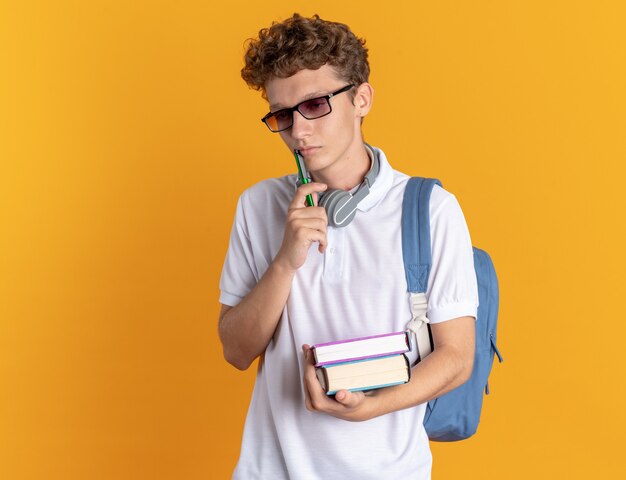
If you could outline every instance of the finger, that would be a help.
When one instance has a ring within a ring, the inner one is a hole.
[[[302,215],[298,214],[305,209],[297,209],[289,212],[288,217],[288,222],[287,229],[292,232],[292,236],[300,241],[305,241],[309,244],[315,241],[319,241],[324,246],[327,242],[327,219],[325,213],[313,216]],[[309,210],[320,208],[318,207],[311,207]]]
[[[290,216],[290,223],[291,227],[295,230],[302,229],[306,229],[315,230],[325,234],[327,231],[327,223],[324,219],[319,216],[314,216],[298,215],[298,211],[299,212],[304,210],[295,210],[291,212],[294,214]],[[319,207],[311,207],[312,209]]]
[[[307,381],[307,370],[309,367],[310,361],[308,358],[308,351],[310,350],[310,346],[307,344],[303,344],[302,346],[304,357],[304,365],[303,384],[303,388],[305,396],[305,406],[308,411],[315,411],[312,404],[308,386]]]
[[[326,246],[328,242],[325,234],[319,231],[310,229],[302,229],[294,233],[293,240],[297,245],[303,246],[307,251],[313,243],[318,242],[322,245]]]
[[[306,202],[306,196],[318,192],[322,192],[326,190],[327,186],[323,184],[315,182],[310,183],[301,185],[296,191],[296,193],[291,203],[289,208],[304,208],[308,206]]]
[[[312,411],[322,411],[331,406],[333,402],[328,398],[317,377],[315,369],[313,353],[310,348],[302,347],[305,352],[304,379],[305,392],[308,397],[306,400],[307,407]]]
[[[307,220],[303,222],[295,221],[293,226],[294,230],[294,238],[298,243],[306,244],[308,248],[312,243],[317,242],[319,243],[318,249],[320,253],[324,253],[328,244],[327,233],[327,227],[326,223],[320,220],[314,223],[311,218]]]
[[[317,381],[317,377],[315,372],[315,368],[314,357],[310,347],[307,344],[303,345],[304,357],[305,361],[304,362],[304,371],[305,379],[313,378]]]
[[[350,408],[356,407],[362,402],[364,398],[364,394],[362,391],[352,392],[348,390],[341,390],[335,394],[335,400],[342,404],[344,406]]]

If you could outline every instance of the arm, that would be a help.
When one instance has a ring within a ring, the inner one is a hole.
[[[324,251],[327,245],[326,234],[327,220],[325,210],[321,207],[304,208],[306,195],[325,190],[326,186],[318,183],[310,183],[299,187],[288,210],[283,242],[278,253],[256,286],[234,307],[223,305],[219,316],[218,331],[223,346],[224,356],[227,361],[240,370],[246,370],[254,360],[264,352],[272,337],[277,326],[291,289],[292,280],[298,268],[304,264],[311,244],[318,241],[320,253]]]
[[[335,395],[335,399],[326,395],[316,377],[312,354],[308,345],[303,346],[305,354],[305,365],[304,382],[307,410],[326,413],[349,421],[364,421],[388,413],[420,404],[442,395],[459,386],[467,380],[472,373],[475,343],[475,319],[471,317],[462,317],[431,325],[434,344],[433,352],[413,368],[410,383],[372,391],[367,394],[342,390]]]

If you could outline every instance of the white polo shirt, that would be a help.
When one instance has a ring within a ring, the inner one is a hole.
[[[280,321],[259,368],[244,431],[240,457],[233,479],[268,479],[429,479],[432,464],[427,435],[423,427],[425,404],[384,415],[365,422],[350,422],[306,410],[302,383],[303,369],[302,345],[404,330],[411,317],[402,257],[401,234],[402,199],[408,176],[392,169],[382,151],[374,148],[380,160],[380,171],[368,196],[359,204],[356,218],[345,228],[328,228],[328,245],[325,254],[319,254],[316,243],[310,248],[307,260],[297,273]],[[240,198],[220,282],[220,303],[236,306],[260,280],[282,244],[287,209],[294,195],[296,174],[260,182],[243,193]],[[476,316],[478,297],[470,238],[464,217],[455,197],[437,185],[432,192],[430,208],[432,254],[433,262],[428,285],[428,318],[434,324],[462,316]]]

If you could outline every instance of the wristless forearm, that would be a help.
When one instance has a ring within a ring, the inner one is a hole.
[[[453,348],[442,347],[434,351],[419,364],[413,368],[410,382],[406,384],[379,390],[374,392],[375,402],[373,417],[421,404],[438,397],[457,387],[466,381],[468,368],[466,359]],[[469,371],[471,372],[471,361],[470,359]]]
[[[219,328],[220,338],[222,342],[226,359],[233,365],[242,370],[247,369],[254,359],[264,352],[272,337],[279,321],[288,297],[295,272],[283,268],[278,264],[272,263],[261,279],[250,293],[236,306],[227,311],[220,321]]]

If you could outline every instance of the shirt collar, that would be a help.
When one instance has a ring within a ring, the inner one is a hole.
[[[358,204],[357,209],[361,211],[368,211],[379,203],[385,196],[391,187],[393,182],[393,171],[383,151],[377,147],[371,146],[372,151],[377,157],[379,161],[379,172],[374,182],[371,186],[369,195],[368,195]]]

